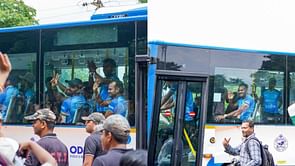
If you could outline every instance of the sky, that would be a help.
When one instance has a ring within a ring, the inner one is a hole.
[[[148,37],[149,41],[158,41],[190,45],[209,46],[225,48],[271,51],[288,53],[289,52],[295,53],[295,24],[294,20],[295,12],[294,8],[295,4],[294,0],[232,0],[224,0],[220,1],[212,0],[185,0],[185,3],[173,3],[174,0],[148,0]]]
[[[48,24],[52,23],[69,22],[87,20],[89,20],[91,16],[95,11],[95,6],[89,4],[93,0],[23,0],[25,4],[34,8],[37,10],[37,19],[39,20],[39,24]],[[109,8],[117,6],[122,6],[126,5],[135,4],[139,1],[137,0],[103,0],[104,6],[108,7]],[[87,6],[83,6],[84,3],[88,3],[88,5]]]

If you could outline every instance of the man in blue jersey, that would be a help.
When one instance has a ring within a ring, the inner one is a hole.
[[[239,98],[237,102],[238,104],[238,109],[228,114],[224,114],[223,116],[219,116],[219,119],[232,118],[237,118],[242,121],[248,120],[250,119],[255,108],[255,102],[252,96],[251,96],[247,94],[248,86],[247,84],[242,83],[241,85],[240,83],[238,90],[238,94]]]
[[[11,100],[19,94],[19,91],[17,87],[17,82],[16,78],[12,77],[9,77],[6,82],[5,88],[3,92],[0,95],[0,102],[2,114],[2,117],[5,122],[7,114],[9,104]]]
[[[77,111],[83,107],[86,103],[86,101],[85,97],[84,97],[81,89],[82,87],[82,82],[80,79],[76,78],[74,79],[69,81],[65,81],[69,84],[69,89],[71,92],[72,96],[63,101],[61,108],[62,122],[69,123],[76,123],[74,122]]]
[[[109,84],[108,89],[108,91],[110,98],[111,99],[109,105],[108,103],[108,108],[105,114],[106,117],[110,116],[112,114],[119,114],[125,117],[127,117],[128,109],[128,104],[123,95],[123,84],[119,81],[113,81]]]
[[[279,112],[279,108],[281,107],[282,103],[282,98],[281,93],[279,90],[275,89],[276,83],[276,79],[274,78],[270,78],[269,81],[269,85],[268,89],[267,89],[262,92],[260,100],[262,108],[262,116],[263,122],[270,122],[268,121],[276,122],[280,121],[282,119],[282,115]]]
[[[94,76],[95,82],[94,86],[93,88],[97,102],[97,112],[105,113],[108,108],[108,103],[101,102],[109,99],[108,86],[110,82],[115,81],[120,81],[116,74],[116,69],[117,65],[115,61],[114,60],[110,58],[106,58],[103,62],[103,70],[105,77],[103,77],[96,72],[97,67],[93,61],[89,62],[88,63],[88,67],[91,80]]]

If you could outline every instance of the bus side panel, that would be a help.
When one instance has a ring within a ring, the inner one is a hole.
[[[291,126],[286,126],[256,125],[255,128],[256,137],[261,140],[263,144],[267,144],[269,148],[269,151],[273,154],[274,160],[277,165],[295,165],[295,159],[292,154],[295,148],[295,141],[294,143],[295,138],[294,131],[295,133],[295,128]],[[213,163],[227,163],[231,161],[234,156],[231,156],[225,153],[223,147],[222,142],[224,138],[231,138],[230,143],[233,147],[237,146],[241,143],[242,139],[242,134],[239,126],[232,125],[230,126],[222,126],[206,127],[205,131],[204,150],[204,157],[206,157],[205,153],[206,154],[212,154],[212,158],[205,158],[203,164],[204,165],[210,165]],[[214,145],[214,148],[207,143],[212,142],[211,145]],[[213,137],[214,137],[214,141],[212,141]]]

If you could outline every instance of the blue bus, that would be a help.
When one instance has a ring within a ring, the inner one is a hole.
[[[58,117],[61,117],[61,106],[64,100],[70,96],[65,90],[73,80],[79,79],[82,82],[81,89],[86,102],[78,106],[76,112],[72,121],[64,122],[59,118],[58,125],[55,130],[57,134],[69,148],[69,155],[70,165],[82,165],[82,160],[84,139],[88,136],[83,126],[84,122],[81,120],[81,116],[97,111],[97,104],[93,103],[92,92],[92,87],[90,83],[90,79],[94,79],[89,71],[88,62],[95,66],[96,73],[102,77],[105,77],[104,66],[105,59],[111,60],[115,64],[112,72],[123,85],[123,95],[126,101],[126,106],[128,111],[126,115],[131,125],[135,128],[135,116],[139,116],[139,112],[136,112],[136,105],[137,101],[135,91],[137,79],[135,78],[136,60],[136,56],[147,55],[147,9],[146,4],[141,4],[126,8],[115,11],[95,14],[87,21],[18,27],[4,28],[0,29],[0,38],[1,52],[8,54],[12,64],[12,69],[7,87],[12,87],[16,90],[10,97],[7,103],[1,102],[1,111],[6,114],[4,118],[4,134],[19,141],[29,140],[33,135],[33,131],[28,122],[24,120],[24,116],[31,114],[39,107],[50,107]],[[132,147],[136,146],[136,134],[134,129],[131,134],[131,140],[128,146]],[[58,75],[58,85],[52,94],[51,79]]]
[[[150,165],[209,165],[220,165],[231,162],[234,157],[224,152],[222,141],[226,138],[231,138],[230,144],[234,146],[240,144],[242,135],[240,128],[241,122],[246,119],[251,119],[255,121],[255,134],[263,143],[268,145],[277,165],[295,165],[295,158],[291,155],[295,146],[293,134],[295,130],[294,126],[294,109],[287,109],[294,103],[295,57],[293,25],[279,18],[290,19],[292,14],[286,12],[290,3],[280,3],[275,5],[267,2],[257,2],[225,1],[221,2],[205,1],[187,1],[183,4],[177,3],[166,4],[163,0],[149,2],[149,30],[148,37],[150,64],[148,71],[148,97],[149,153],[148,160]],[[248,108],[240,114],[233,114],[239,107],[244,99],[247,98]],[[165,13],[160,7],[165,4]],[[282,5],[278,11],[276,5]],[[247,12],[251,7],[251,13]]]

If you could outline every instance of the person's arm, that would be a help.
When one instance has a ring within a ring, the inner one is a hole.
[[[56,161],[48,152],[35,142],[31,141],[27,141],[29,142],[24,142],[20,144],[20,146],[19,151],[30,150],[32,154],[36,157],[41,164],[47,163],[53,166],[57,166],[57,162]]]
[[[225,149],[225,152],[231,155],[232,155],[236,156],[240,154],[240,150],[241,146],[239,146],[235,148],[231,147],[231,145],[229,143],[231,138],[228,139],[224,138],[223,142],[222,142]]]
[[[0,52],[0,92],[2,92],[3,91],[6,80],[7,79],[12,68],[10,61],[7,55],[8,54],[4,54]]]

